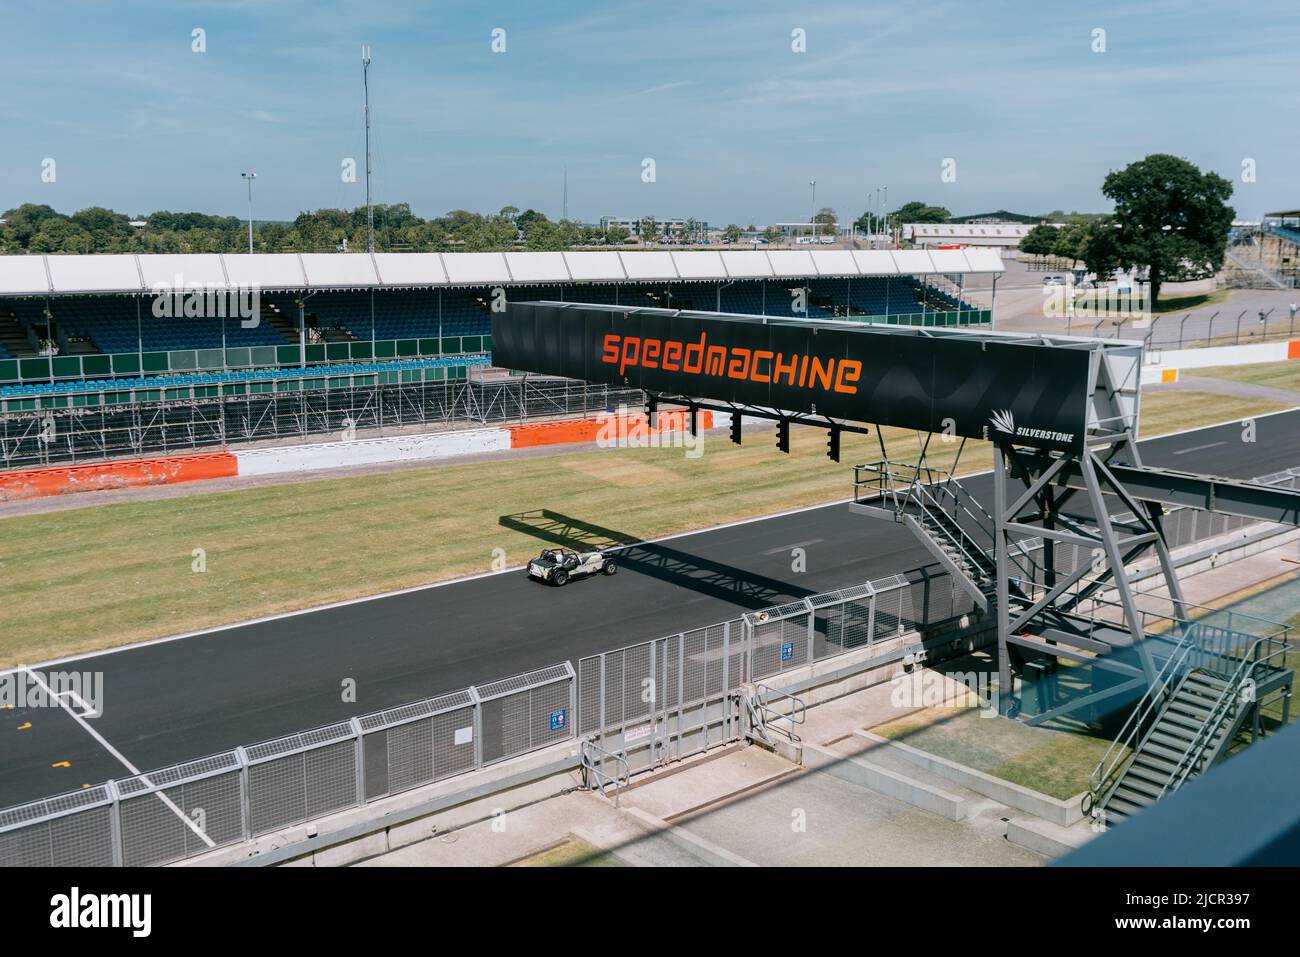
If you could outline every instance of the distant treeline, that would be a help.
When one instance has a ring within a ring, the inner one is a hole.
[[[247,221],[238,218],[201,213],[160,211],[134,218],[102,207],[91,207],[67,216],[46,205],[24,204],[3,214],[4,225],[0,227],[0,253],[236,253],[248,250]],[[507,250],[511,248],[558,250],[577,245],[620,244],[628,241],[630,231],[617,225],[604,230],[570,221],[553,222],[539,212],[508,207],[491,216],[456,209],[438,218],[424,219],[412,214],[408,203],[374,206],[375,250],[415,252]],[[332,252],[340,249],[363,250],[367,247],[366,209],[322,209],[301,213],[292,223],[254,222],[254,251],[259,252]]]

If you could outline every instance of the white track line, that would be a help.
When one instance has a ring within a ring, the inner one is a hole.
[[[525,562],[497,571],[482,572],[445,580],[249,619],[209,628],[81,653],[31,665],[0,669],[0,675],[12,673],[26,668],[50,668],[58,665],[151,646],[339,608],[463,583],[504,574],[516,573],[527,567]],[[635,543],[639,545],[655,544],[695,535],[705,534],[753,523],[771,520],[851,502],[852,496],[818,504],[801,507],[659,537]],[[1258,419],[1300,412],[1299,406],[1260,415],[1240,417],[1149,437],[1138,436],[1139,442],[1151,442],[1239,423],[1247,419]],[[962,479],[991,474],[992,469],[963,474]]]
[[[115,748],[80,715],[70,707],[61,694],[56,694],[39,674],[28,668],[21,669],[54,700],[99,744],[134,775],[140,777],[148,787],[153,787],[152,782],[145,776],[122,754]],[[152,792],[183,821],[210,848],[215,848],[215,844],[194,822],[190,817],[181,811],[162,790]]]

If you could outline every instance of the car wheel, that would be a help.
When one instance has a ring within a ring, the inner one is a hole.
[[[553,584],[558,587],[566,584],[568,580],[568,571],[561,569],[555,572],[552,578]]]
[[[615,561],[611,559],[607,559],[602,569],[603,574],[608,575],[614,575],[617,571],[617,565]]]

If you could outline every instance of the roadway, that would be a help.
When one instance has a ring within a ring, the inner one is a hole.
[[[128,775],[126,763],[145,771],[534,669],[729,619],[752,609],[929,565],[929,554],[899,525],[851,515],[842,503],[703,531],[639,546],[627,554],[618,575],[577,581],[562,589],[549,588],[513,571],[303,612],[76,659],[58,668],[103,673],[103,715],[80,721],[58,708],[26,708],[0,712],[0,808]],[[1255,443],[1243,443],[1241,424],[1234,423],[1142,442],[1146,464],[1246,479],[1300,465],[1300,410],[1259,418]],[[563,525],[603,535],[598,516],[553,516],[537,547],[550,543]],[[983,501],[991,501],[991,480],[986,474],[965,483]],[[806,551],[806,571],[793,573],[791,551],[798,546]],[[344,701],[344,686],[355,681],[355,700]]]

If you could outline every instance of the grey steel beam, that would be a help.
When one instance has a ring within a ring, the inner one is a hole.
[[[1266,486],[1235,480],[1143,466],[1107,464],[1106,469],[1132,498],[1164,505],[1181,505],[1282,524],[1300,525],[1300,491],[1281,487]],[[1058,481],[1072,489],[1086,489],[1078,462],[1072,462],[1060,470]]]

